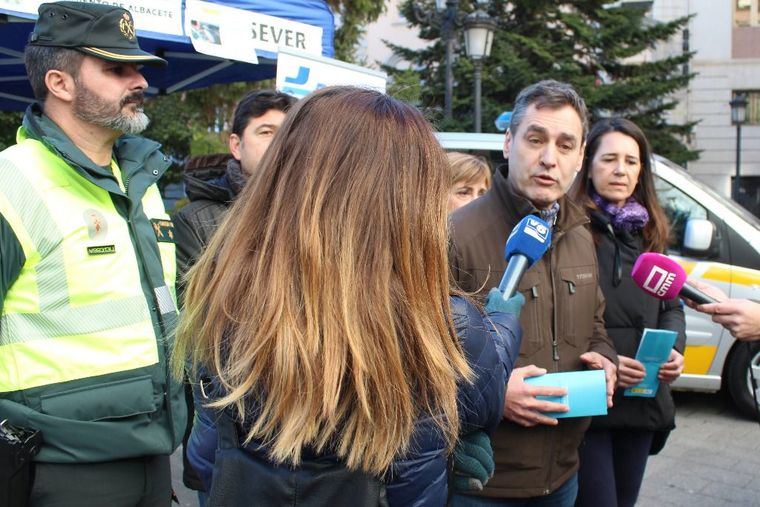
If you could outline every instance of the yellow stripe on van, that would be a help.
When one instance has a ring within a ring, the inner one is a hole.
[[[711,280],[728,284],[732,283],[732,277],[736,275],[733,271],[731,266],[720,264],[713,264],[708,267],[702,276],[703,279],[707,280]]]
[[[717,345],[687,345],[684,353],[685,363],[683,373],[703,375],[708,373],[709,369],[717,351]]]
[[[691,276],[697,267],[704,267],[703,271],[695,276],[699,279],[709,280],[729,284],[735,284],[749,286],[760,286],[760,271],[752,269],[719,263],[696,261],[698,262],[690,261],[680,258],[676,260],[684,269],[688,277]]]
[[[756,286],[760,285],[760,271],[734,266],[717,265],[716,267],[711,266],[707,271],[703,277],[706,278],[728,283],[729,282],[740,285],[751,286]]]
[[[688,261],[682,258],[678,258],[680,259],[677,259],[679,264],[683,267],[687,275],[687,276],[691,275],[692,270],[696,267],[697,263],[697,262]]]

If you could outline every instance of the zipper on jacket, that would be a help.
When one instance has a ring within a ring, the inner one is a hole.
[[[132,212],[134,207],[133,200],[128,194],[130,178],[126,177],[122,180],[124,184],[124,192],[127,198],[127,213],[126,220],[131,239],[133,242],[138,259],[138,271],[142,270],[151,289],[152,308],[156,315],[161,336],[157,337],[164,354],[164,376],[165,388],[162,393],[166,409],[167,420],[173,443],[176,439],[174,427],[174,419],[173,408],[171,404],[171,375],[169,363],[170,352],[167,344],[169,335],[167,322],[161,312],[147,266],[143,247],[140,240],[136,225],[132,217]],[[154,178],[145,191],[152,185],[157,184],[158,178]],[[158,261],[162,263],[162,259],[159,251]],[[150,220],[145,214],[145,220]],[[156,175],[155,169],[152,175]],[[168,160],[164,156],[164,161]]]
[[[552,293],[553,310],[552,315],[552,358],[554,362],[554,372],[559,372],[559,355],[557,334],[558,330],[557,313],[557,303],[558,299],[553,266],[555,262],[556,243],[550,247],[549,264],[549,270]],[[554,427],[549,433],[550,442],[546,480],[546,486],[543,493],[547,495],[551,493],[551,480],[553,469],[554,458],[556,442],[559,437],[559,427]]]
[[[157,299],[155,288],[151,282],[143,247],[141,244],[136,225],[132,218],[131,212],[133,207],[131,197],[129,200],[127,223],[136,248],[136,252],[139,256],[138,263],[142,269],[148,282],[152,289],[151,299],[153,311],[155,312],[161,336],[157,337],[164,354],[164,374],[165,388],[163,392],[164,401],[166,408],[167,420],[172,438],[172,445],[176,438],[174,427],[174,419],[173,408],[171,404],[171,375],[169,363],[170,352],[167,343],[170,335],[166,318],[161,312],[160,306]],[[163,262],[159,250],[158,260],[161,264]],[[145,220],[150,220],[145,214]],[[125,189],[128,187],[125,181]],[[152,184],[156,184],[155,180]]]
[[[549,269],[552,291],[553,307],[554,309],[552,313],[552,358],[555,362],[555,372],[558,371],[558,367],[559,355],[557,333],[558,329],[557,316],[557,290],[553,268],[554,254],[555,250],[552,246],[549,262]]]

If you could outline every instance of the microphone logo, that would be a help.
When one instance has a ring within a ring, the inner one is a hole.
[[[547,240],[549,235],[549,230],[546,226],[542,221],[530,218],[525,225],[524,232],[544,244]]]
[[[667,293],[676,277],[676,273],[672,273],[657,266],[653,266],[652,269],[641,287],[649,292],[658,296],[662,297]]]

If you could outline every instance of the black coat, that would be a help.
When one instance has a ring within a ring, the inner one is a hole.
[[[185,187],[190,203],[183,207],[172,217],[174,225],[177,268],[177,288],[180,302],[184,291],[184,276],[202,253],[225,216],[226,212],[241,189],[244,182],[238,162],[227,154],[195,156],[186,163],[184,178]],[[186,448],[193,422],[193,399],[191,386],[186,381],[185,386],[186,401],[188,409],[188,422],[183,440],[183,482],[189,488],[196,490],[203,490],[203,485],[187,459]]]
[[[635,284],[631,277],[631,271],[634,263],[643,250],[643,238],[639,235],[617,230],[613,234],[606,221],[600,214],[592,213],[592,229],[596,243],[599,268],[599,284],[607,301],[604,316],[607,332],[621,356],[635,357],[644,328],[668,329],[678,332],[675,349],[683,354],[686,339],[684,311],[679,300],[661,301],[647,294]],[[622,387],[616,390],[611,408],[607,416],[593,417],[592,428],[655,430],[669,430],[674,428],[675,409],[668,384],[661,383],[655,398],[633,397],[624,397]],[[617,243],[619,250],[619,269],[617,268],[615,247]],[[619,274],[619,284],[615,285],[616,270]]]
[[[206,155],[189,160],[184,175],[185,187],[190,203],[179,210],[173,217],[175,235],[178,275],[178,287],[182,289],[184,276],[203,251],[223,219],[226,212],[241,189],[244,183],[239,163],[228,155]]]

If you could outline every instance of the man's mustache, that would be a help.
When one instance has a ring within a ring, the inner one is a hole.
[[[131,94],[125,97],[121,101],[121,108],[128,104],[133,103],[137,104],[139,106],[143,106],[145,99],[143,92],[138,91]]]

